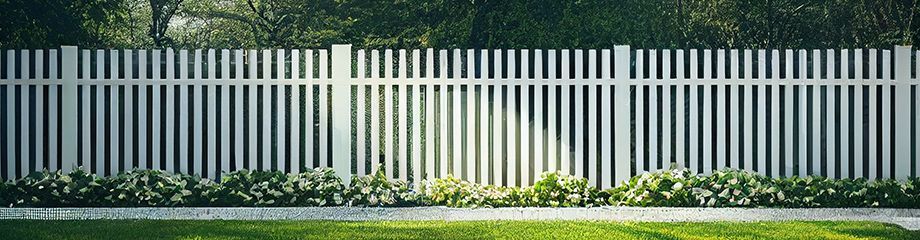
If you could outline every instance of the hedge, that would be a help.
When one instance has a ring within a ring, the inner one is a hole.
[[[451,177],[420,181],[418,187],[403,181],[387,180],[382,169],[372,175],[354,177],[347,187],[329,168],[316,168],[297,174],[274,171],[238,171],[224,174],[219,182],[192,175],[170,173],[158,170],[134,170],[107,177],[100,177],[79,170],[66,174],[48,171],[34,172],[24,178],[0,184],[0,205],[11,207],[241,207],[350,206],[392,207],[397,206],[502,207],[579,207],[612,206],[673,207],[772,207],[795,208],[826,207],[871,207],[920,208],[920,179],[897,180],[833,179],[812,176],[806,177],[772,178],[750,172],[735,170],[722,170],[709,175],[701,175],[678,169],[646,173],[633,177],[618,187],[602,190],[590,186],[586,179],[549,172],[541,174],[540,179],[531,187],[513,187],[476,184]]]

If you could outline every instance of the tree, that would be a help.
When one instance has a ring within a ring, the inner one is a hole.
[[[179,8],[183,0],[150,0],[151,15],[151,19],[148,36],[152,38],[153,42],[156,47],[161,47],[173,45],[173,40],[165,34],[174,15]]]

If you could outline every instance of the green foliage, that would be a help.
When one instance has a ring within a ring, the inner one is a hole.
[[[434,205],[442,205],[450,207],[587,207],[605,205],[606,193],[600,192],[597,188],[589,186],[587,179],[563,175],[556,172],[541,173],[541,180],[537,181],[532,187],[510,187],[478,184],[465,181],[449,176],[443,179],[437,179],[423,183],[422,192],[427,204]]]
[[[550,172],[542,173],[539,180],[532,187],[512,187],[476,184],[451,177],[423,181],[415,188],[403,181],[387,179],[382,168],[372,175],[352,177],[352,183],[347,187],[329,168],[316,168],[296,174],[276,171],[239,171],[226,174],[217,182],[186,174],[174,174],[158,170],[135,170],[108,177],[98,177],[80,170],[65,174],[47,171],[34,172],[23,178],[0,184],[0,205],[10,207],[241,207],[361,206],[370,207],[406,206],[489,207],[590,207],[607,205],[653,207],[775,207],[798,208],[823,207],[863,207],[920,208],[920,178],[913,178],[906,181],[889,180],[831,179],[820,177],[771,178],[751,172],[732,170],[717,171],[709,175],[696,175],[687,170],[675,169],[644,174],[633,177],[620,186],[602,191],[589,185],[587,179]]]
[[[271,206],[275,207],[286,206],[333,206],[340,205],[344,202],[343,195],[344,187],[341,181],[329,168],[319,169],[307,170],[299,174],[290,173],[286,174],[278,171],[253,171],[243,170],[231,173],[222,177],[220,186],[212,191],[204,193],[212,204],[220,206],[242,206],[265,207]]]
[[[461,1],[427,0],[374,1],[338,0],[303,1],[289,0],[183,0],[169,23],[164,36],[148,34],[154,14],[149,0],[56,0],[48,1],[2,0],[0,6],[5,12],[0,17],[0,48],[30,48],[53,47],[63,44],[77,44],[83,47],[142,48],[154,46],[154,36],[173,40],[170,46],[186,48],[305,48],[326,47],[335,43],[349,43],[358,48],[490,48],[510,49],[531,48],[608,48],[617,44],[626,44],[638,48],[837,48],[890,47],[895,44],[908,45],[920,41],[920,1],[841,0],[835,1],[813,0],[709,0],[693,1],[671,0],[620,0],[615,2],[600,0],[560,1],[552,0],[477,0]]]
[[[353,176],[350,186],[347,190],[346,195],[348,199],[347,205],[352,206],[408,206],[413,205],[418,196],[415,192],[411,191],[408,184],[404,181],[398,180],[389,181],[386,176],[382,165],[375,174],[362,176]]]
[[[202,197],[205,193],[217,187],[216,183],[208,179],[203,179],[197,176],[181,174],[172,174],[158,170],[136,170],[126,172],[110,177],[97,179],[105,193],[101,197],[101,205],[119,207],[189,206],[207,206],[208,200]]]
[[[65,206],[82,207],[96,206],[101,204],[106,191],[93,175],[87,173],[81,170],[74,171],[68,174],[63,174],[59,171],[53,172],[46,171],[34,172],[14,182],[6,182],[5,193],[0,195],[10,196],[9,202],[9,206],[22,207],[61,207]]]
[[[441,205],[451,207],[505,207],[520,206],[521,196],[520,189],[515,188],[491,185],[482,185],[461,180],[449,175],[445,178],[437,179],[430,181],[426,180],[422,184],[421,188],[427,205]]]
[[[632,178],[625,184],[606,191],[610,194],[609,203],[613,205],[626,206],[708,207],[790,207],[794,208],[809,207],[880,207],[913,208],[920,207],[920,191],[917,187],[920,183],[920,179],[913,178],[903,182],[889,179],[870,181],[863,179],[832,179],[810,176],[806,177],[772,178],[750,172],[735,170],[716,171],[711,175],[697,175],[685,170],[671,170],[643,174]]]
[[[683,170],[671,170],[652,173],[646,173],[633,177],[623,184],[615,188],[607,190],[610,195],[610,203],[616,205],[649,207],[653,206],[668,207],[683,207],[692,206],[695,201],[692,195],[692,185],[695,184],[695,180],[689,171]]]
[[[530,196],[531,204],[526,204],[529,206],[554,207],[572,207],[605,205],[606,196],[597,188],[589,186],[587,179],[567,175],[563,175],[558,172],[545,172],[541,174],[541,179],[534,184],[531,191],[526,191]]]

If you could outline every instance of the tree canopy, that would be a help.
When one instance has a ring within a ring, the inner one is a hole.
[[[896,44],[907,45],[920,41],[920,0],[544,0],[211,0],[0,0],[0,48],[55,48],[61,45],[78,45],[82,47],[125,48],[173,47],[180,48],[305,48],[324,47],[338,43],[350,43],[358,47],[377,48],[608,48],[613,45],[626,44],[639,48],[828,48],[889,47]]]

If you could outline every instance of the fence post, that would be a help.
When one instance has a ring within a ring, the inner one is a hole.
[[[613,161],[615,170],[614,173],[614,185],[617,186],[623,181],[629,179],[630,175],[630,113],[630,87],[629,83],[630,71],[630,46],[615,46],[614,51],[614,111],[614,156],[607,161]]]
[[[895,135],[895,147],[894,162],[895,174],[894,178],[900,180],[905,180],[909,177],[911,168],[910,138],[910,110],[911,96],[910,87],[911,59],[911,46],[895,46],[894,51],[894,70],[895,100],[892,113],[895,115],[895,125],[891,129]]]
[[[331,93],[332,129],[332,151],[333,169],[346,185],[350,184],[351,168],[351,98],[351,45],[332,45],[332,59],[331,63],[332,71],[331,83],[332,87]]]
[[[60,62],[61,72],[61,80],[62,84],[61,91],[61,114],[60,118],[61,130],[61,149],[62,163],[60,167],[63,173],[68,173],[77,167],[77,128],[78,130],[77,105],[78,100],[77,91],[77,70],[78,62],[76,46],[61,46],[62,57]]]

